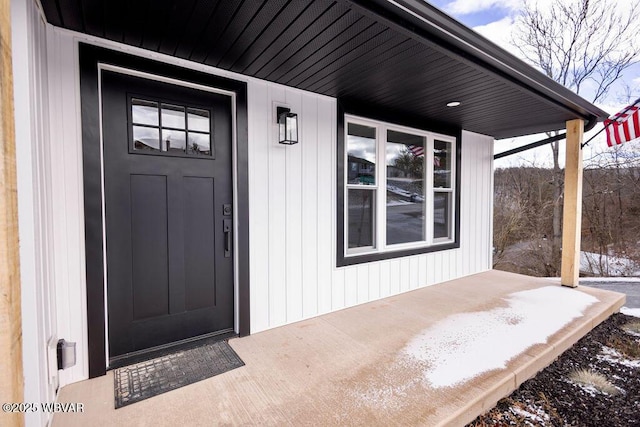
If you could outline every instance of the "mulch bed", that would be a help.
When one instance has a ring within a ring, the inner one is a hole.
[[[611,426],[640,426],[640,340],[640,336],[631,334],[622,328],[627,324],[640,321],[640,319],[619,313],[611,316],[558,358],[554,363],[523,384],[507,398],[501,400],[492,410],[473,421],[469,426],[592,426],[596,427]],[[588,369],[603,375],[620,391],[616,396],[601,392],[592,387],[585,387],[572,381],[568,378],[575,369]]]

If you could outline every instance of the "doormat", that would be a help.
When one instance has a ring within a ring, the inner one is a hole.
[[[226,341],[219,341],[192,348],[178,351],[164,356],[116,369],[114,373],[114,384],[115,408],[117,409],[149,398],[217,375],[242,366],[244,363]]]

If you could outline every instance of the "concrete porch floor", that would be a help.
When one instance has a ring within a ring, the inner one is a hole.
[[[402,366],[395,362],[398,352],[422,330],[452,314],[488,310],[505,305],[504,297],[511,293],[559,284],[559,280],[535,278],[498,271],[489,271],[380,300],[230,341],[231,345],[244,361],[246,366],[120,409],[114,410],[113,374],[65,386],[60,393],[59,402],[80,402],[84,404],[85,413],[55,414],[53,427],[88,426],[110,426],[315,425],[464,425],[485,411],[555,359],[559,355],[624,304],[624,294],[581,286],[571,291],[588,293],[600,300],[587,308],[582,317],[574,320],[548,339],[547,343],[535,345],[508,362],[507,368],[487,372],[459,385],[435,389],[414,380],[422,374],[415,366]]]

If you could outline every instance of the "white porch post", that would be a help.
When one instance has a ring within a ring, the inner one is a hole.
[[[578,286],[580,262],[581,224],[582,206],[582,182],[583,176],[582,153],[581,145],[583,141],[584,127],[584,121],[580,119],[566,121],[566,155],[564,189],[563,227],[562,248],[561,281],[562,286],[574,287]]]

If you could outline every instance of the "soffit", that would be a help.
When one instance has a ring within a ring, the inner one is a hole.
[[[548,79],[432,7],[419,1],[405,0],[404,5],[384,0],[367,1],[293,0],[155,0],[143,1],[101,0],[41,0],[47,19],[53,25],[285,85],[337,98],[348,105],[366,105],[369,110],[382,109],[389,114],[444,123],[497,138],[509,137],[564,128],[565,121],[577,118],[593,121],[607,114],[579,98],[573,98]],[[461,101],[462,105],[455,108],[445,107],[449,101]],[[491,63],[500,54],[507,54],[499,63]],[[532,75],[539,83],[527,81]],[[519,75],[518,66],[526,76]]]

